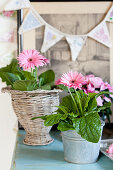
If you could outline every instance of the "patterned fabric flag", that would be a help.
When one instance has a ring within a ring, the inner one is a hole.
[[[59,33],[61,32],[52,27],[50,27],[46,25],[45,29],[44,38],[43,44],[41,50],[42,53],[46,52],[47,50],[53,46],[59,41],[63,38],[64,35],[61,33]]]
[[[103,44],[108,47],[112,47],[112,43],[111,43],[109,34],[108,29],[106,23],[107,22],[102,22],[94,28],[88,35],[90,37]]]
[[[105,21],[112,22],[113,22],[113,4],[112,6],[108,12],[105,18]]]
[[[29,0],[10,0],[10,1],[5,7],[5,11],[17,10],[25,8],[29,8],[30,7],[30,3]]]
[[[40,18],[41,17],[37,17],[39,16],[32,10],[30,10],[26,16],[19,30],[19,34],[21,34],[27,31],[40,27],[44,24],[43,23]]]
[[[71,51],[72,60],[75,61],[79,54],[82,48],[86,41],[87,37],[86,35],[78,35],[74,36],[66,36],[66,39],[70,47]]]
[[[14,42],[14,31],[10,32],[8,32],[1,35],[0,36],[0,42]]]

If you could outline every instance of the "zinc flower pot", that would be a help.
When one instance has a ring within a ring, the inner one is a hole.
[[[57,108],[55,107],[59,105],[59,92],[61,92],[61,90],[53,89],[55,90],[43,90],[25,91],[11,90],[10,86],[2,89],[2,92],[7,92],[11,94],[12,101],[12,105],[15,113],[21,125],[22,125],[26,132],[26,135],[24,140],[23,143],[29,145],[45,145],[49,144],[54,141],[53,140],[49,134],[51,127],[46,127],[44,126],[44,122],[42,119],[30,120],[34,117],[42,116],[47,115],[54,114]]]
[[[84,164],[93,163],[97,161],[99,155],[100,145],[101,137],[98,143],[95,143],[89,142],[84,139],[78,134],[77,135],[76,131],[72,130],[69,130],[67,131],[62,132],[62,138],[64,150],[64,159],[68,162],[80,164]],[[102,121],[101,126],[102,131],[103,131],[103,127],[105,123],[103,122]]]

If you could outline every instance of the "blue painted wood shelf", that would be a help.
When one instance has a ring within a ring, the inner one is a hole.
[[[112,161],[108,158],[102,154],[100,154],[99,159],[96,163],[84,165],[68,163],[69,162],[64,161],[63,148],[61,137],[60,133],[55,131],[51,131],[51,135],[54,139],[54,142],[46,146],[28,146],[23,144],[23,140],[25,135],[25,131],[24,130],[20,130],[18,134],[17,144],[15,154],[14,160],[12,166],[11,170],[65,170],[63,169],[68,170],[113,170],[113,161]]]

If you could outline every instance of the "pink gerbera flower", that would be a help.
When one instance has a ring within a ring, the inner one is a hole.
[[[56,85],[62,84],[59,82],[61,82],[61,78],[56,81],[55,82]]]
[[[40,55],[40,53],[36,50],[25,50],[21,53],[20,54],[17,58],[19,62],[20,67],[23,67],[23,69],[26,69],[24,70],[32,68],[33,69],[34,69],[36,65],[36,67],[47,65],[45,64],[49,63],[49,60],[44,57],[45,56]]]
[[[82,86],[85,80],[85,79],[81,73],[75,72],[69,71],[71,72],[65,73],[64,73],[60,79],[56,81],[57,86],[58,84],[62,84],[69,87],[70,89],[72,87],[76,89],[79,88],[77,89],[81,89]]]

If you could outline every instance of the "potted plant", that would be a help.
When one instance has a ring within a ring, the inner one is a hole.
[[[111,102],[106,103],[102,106],[98,106],[97,104],[97,100],[96,99],[104,94],[113,94],[113,93],[107,91],[103,91],[98,93],[85,93],[83,89],[82,88],[86,81],[85,77],[83,75],[76,72],[69,72],[64,74],[63,74],[61,78],[55,83],[58,85],[62,85],[66,87],[64,88],[68,88],[69,94],[63,98],[61,103],[56,112],[56,113],[57,114],[38,117],[34,117],[33,120],[35,120],[39,118],[43,119],[44,121],[45,126],[53,126],[54,124],[58,124],[58,128],[62,133],[62,137],[64,149],[64,157],[66,161],[74,163],[92,163],[96,161],[98,157],[99,153],[101,136],[103,127],[104,126],[104,122],[100,120],[99,112],[111,106]]]
[[[12,100],[12,104],[15,112],[21,125],[23,126],[26,132],[26,136],[24,140],[24,144],[31,145],[45,145],[51,143],[53,140],[49,134],[51,127],[46,128],[44,125],[42,120],[36,120],[32,121],[31,118],[35,116],[47,115],[52,114],[56,111],[56,105],[59,105],[59,94],[60,90],[56,89],[54,83],[55,79],[55,75],[53,71],[54,70],[49,70],[45,72],[44,72],[38,76],[37,74],[39,66],[43,66],[50,62],[50,61],[43,56],[37,51],[35,50],[24,50],[18,57],[17,59],[13,59],[11,63],[5,67],[0,69],[0,76],[3,82],[7,82],[6,83],[8,87],[2,89],[2,92],[7,92],[11,94]],[[26,71],[29,70],[31,71]]]
[[[94,76],[92,73],[91,75],[87,75],[84,77],[85,79],[84,83],[83,83],[81,88],[86,94],[91,93],[98,93],[104,91],[113,92],[113,86],[111,86],[108,82],[104,82],[102,79],[102,78]],[[96,99],[98,108],[99,106],[103,106],[103,104],[106,104],[108,102],[113,102],[113,95],[111,94],[104,94],[100,96]],[[107,108],[103,109],[105,110],[100,110],[99,114],[102,120],[105,121],[107,119],[110,124],[110,116],[112,113],[111,108],[109,107]],[[60,88],[65,91],[68,91],[68,88],[62,84],[58,85],[59,87]],[[75,92],[74,91],[71,87],[70,91],[71,89],[71,92]],[[59,84],[59,80],[55,83]]]

